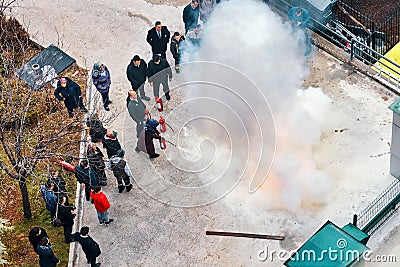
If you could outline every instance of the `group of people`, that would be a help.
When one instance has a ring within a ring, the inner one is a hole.
[[[45,229],[40,227],[35,227],[30,230],[28,238],[30,243],[35,251],[39,256],[39,263],[40,267],[55,267],[60,261],[55,255],[52,249],[52,245],[50,242],[49,237]],[[101,253],[99,245],[93,238],[89,236],[89,227],[83,226],[79,232],[72,234],[73,240],[77,242],[81,245],[82,249],[85,254],[88,264],[91,264],[91,267],[98,267],[102,264],[97,263],[96,259]]]

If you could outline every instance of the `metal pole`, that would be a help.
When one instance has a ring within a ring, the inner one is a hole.
[[[258,234],[245,233],[229,232],[210,231],[206,231],[206,235],[228,236],[237,237],[255,238],[260,239],[280,240],[284,240],[286,238],[283,236],[272,235]]]

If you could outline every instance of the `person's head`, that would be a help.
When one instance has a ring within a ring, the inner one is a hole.
[[[133,58],[133,61],[136,66],[140,66],[141,60],[141,58],[137,55],[136,54]]]
[[[58,177],[59,175],[59,174],[58,170],[54,169],[51,169],[50,172],[51,177]]]
[[[155,64],[159,64],[160,62],[160,56],[158,54],[154,54],[153,57],[153,61]]]
[[[89,163],[87,159],[83,159],[82,161],[81,159],[80,166],[86,169],[87,167],[88,169]]]
[[[180,38],[180,36],[179,32],[174,32],[173,38],[174,37],[178,42]]]
[[[67,197],[64,195],[62,195],[61,204],[64,205],[67,201]]]
[[[40,245],[44,246],[48,244],[49,240],[47,237],[43,237],[39,242]]]
[[[302,12],[302,8],[298,7],[296,10],[296,14],[297,16],[301,16],[303,11]]]
[[[117,136],[117,132],[116,131],[108,130],[107,131],[106,136],[112,139],[115,139]]]
[[[31,233],[35,236],[39,236],[41,233],[41,229],[38,227],[34,227],[31,231]]]
[[[130,99],[137,99],[137,93],[133,90],[129,90],[128,94]]]
[[[104,69],[104,67],[102,63],[100,62],[96,62],[94,65],[93,69],[95,70],[99,70],[100,71]]]
[[[162,28],[162,23],[160,21],[156,21],[155,23],[155,27],[157,31],[160,31]]]
[[[80,229],[80,233],[83,237],[84,236],[88,235],[89,231],[89,227],[85,226],[84,226]]]
[[[91,150],[96,150],[97,148],[96,143],[91,142],[88,144],[88,148],[93,149]]]
[[[59,79],[60,84],[62,87],[66,87],[67,83],[67,79],[63,77]]]
[[[198,4],[198,0],[192,0],[191,2],[191,6],[193,9],[198,7],[199,3]]]
[[[99,193],[101,191],[101,187],[99,186],[95,186],[93,189],[94,193]]]
[[[117,156],[122,158],[123,156],[124,158],[125,153],[126,152],[122,149],[119,149],[117,152]]]
[[[49,190],[54,190],[54,182],[50,180],[47,180],[47,181],[45,185],[46,189]]]

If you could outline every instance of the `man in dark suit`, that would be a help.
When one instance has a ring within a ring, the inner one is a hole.
[[[155,26],[156,27],[154,27],[148,31],[147,38],[147,42],[151,45],[153,54],[158,54],[165,59],[166,59],[167,44],[169,43],[170,37],[170,33],[166,26],[162,26],[161,22],[160,21],[156,21]]]
[[[136,129],[137,133],[137,137],[139,138],[140,134],[142,131],[144,127],[143,123],[146,115],[148,112],[146,108],[146,106],[141,99],[137,95],[135,91],[131,90],[128,92],[129,96],[129,101],[127,106],[130,117],[137,123]]]
[[[80,230],[80,232],[77,232],[73,234],[74,241],[76,241],[81,245],[82,249],[86,256],[87,262],[91,264],[91,267],[99,267],[101,263],[96,263],[96,259],[101,253],[100,247],[99,246],[97,242],[96,242],[88,235],[89,231],[89,227],[85,226],[83,226]]]
[[[126,71],[127,77],[131,84],[132,88],[135,92],[140,92],[140,95],[141,99],[148,101],[151,99],[145,95],[144,86],[145,82],[147,78],[147,63],[137,55],[135,55],[128,66]]]

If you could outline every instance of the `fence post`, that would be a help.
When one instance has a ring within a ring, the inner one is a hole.
[[[354,214],[353,217],[353,223],[352,223],[356,228],[357,226],[357,214]]]

